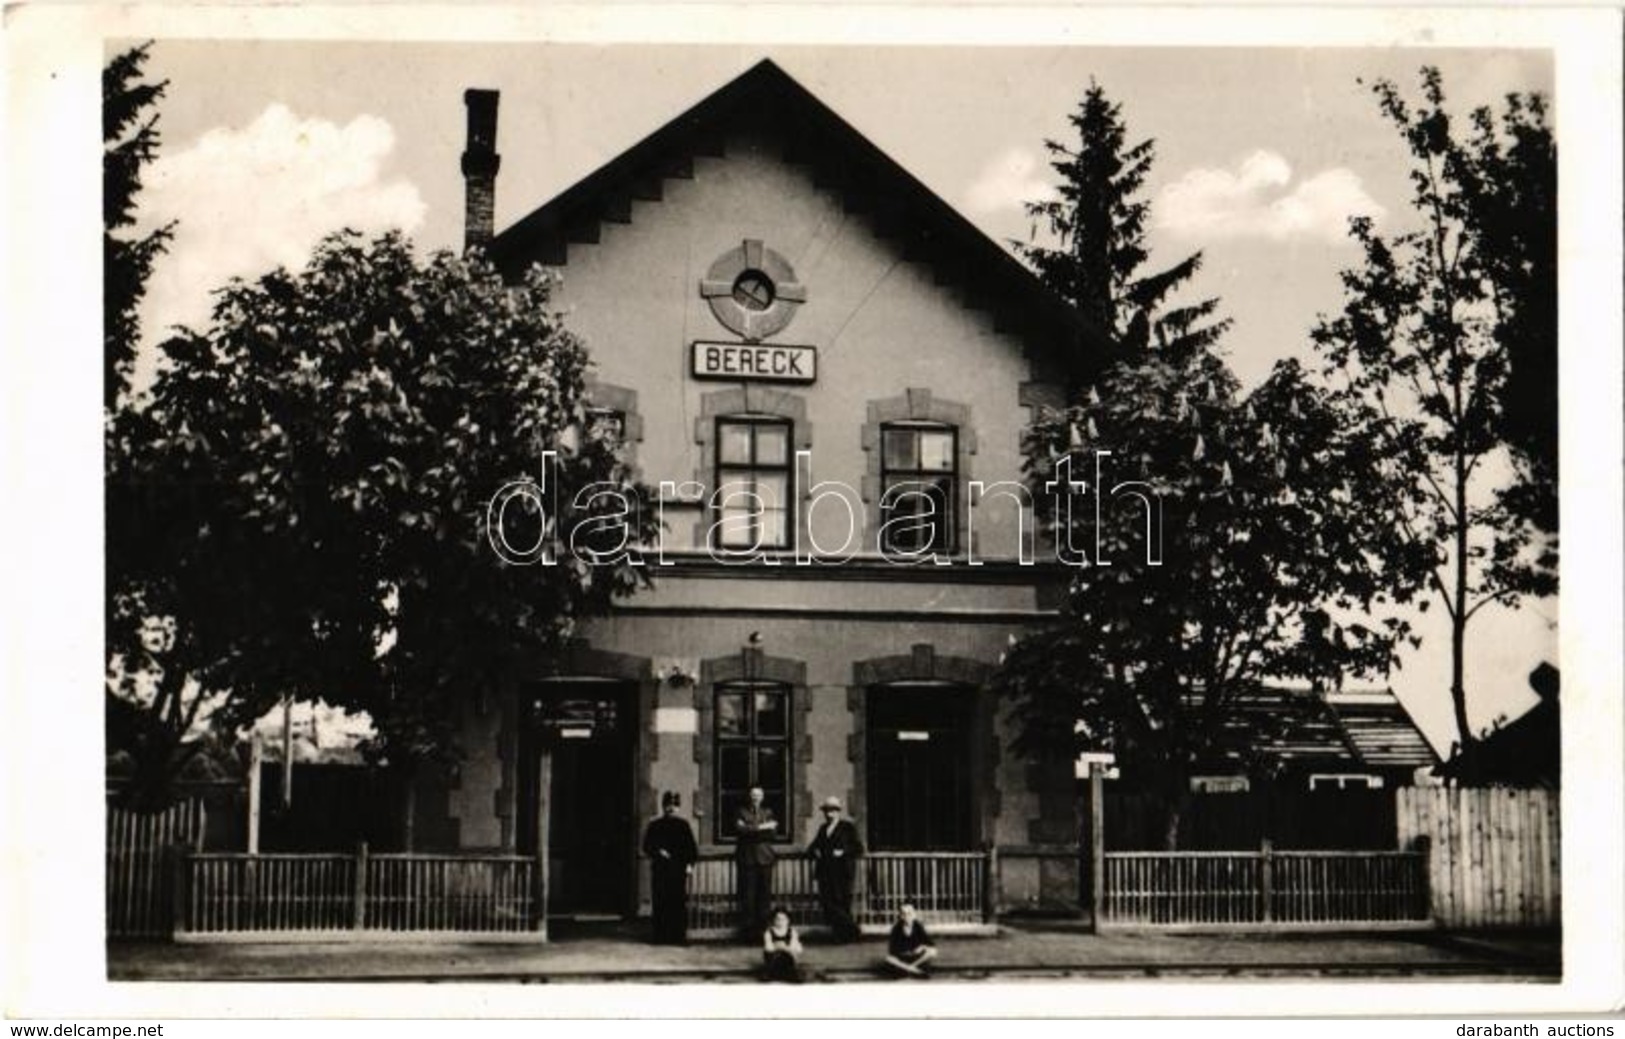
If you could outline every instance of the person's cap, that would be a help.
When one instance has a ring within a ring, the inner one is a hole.
[[[841,800],[836,797],[832,796],[825,799],[820,806],[821,810],[842,810],[843,806]]]
[[[681,798],[679,793],[674,791],[667,791],[662,796],[661,803],[662,807],[677,806],[681,806]]]

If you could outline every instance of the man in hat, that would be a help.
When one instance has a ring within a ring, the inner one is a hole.
[[[838,798],[831,796],[821,804],[824,822],[818,829],[808,849],[814,865],[814,874],[818,887],[822,912],[837,941],[852,941],[859,937],[860,931],[852,917],[851,904],[857,860],[865,851],[856,825],[842,817],[843,806]]]
[[[655,944],[686,944],[686,901],[687,879],[698,856],[697,844],[690,824],[679,815],[680,795],[673,790],[662,795],[662,815],[649,823],[643,836],[642,849],[651,862],[652,939]]]

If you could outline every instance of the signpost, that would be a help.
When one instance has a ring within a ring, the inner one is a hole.
[[[1076,758],[1075,773],[1081,777],[1086,769],[1089,782],[1089,895],[1091,910],[1091,930],[1098,933],[1104,906],[1104,807],[1103,784],[1109,766],[1115,762],[1115,756],[1110,753],[1085,752]]]

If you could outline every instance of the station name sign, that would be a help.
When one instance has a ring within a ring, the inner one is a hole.
[[[691,372],[694,377],[702,379],[749,380],[791,383],[811,383],[816,380],[817,356],[815,346],[800,346],[696,341],[693,345]]]

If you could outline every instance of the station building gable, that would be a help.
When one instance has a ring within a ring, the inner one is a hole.
[[[534,853],[546,826],[558,911],[633,913],[642,905],[635,838],[666,789],[683,795],[704,849],[723,854],[733,845],[733,817],[752,785],[764,788],[786,848],[809,840],[823,798],[841,797],[874,849],[955,852],[995,846],[1031,853],[1007,863],[1003,901],[1030,904],[1076,898],[1069,850],[1076,837],[1069,762],[1031,763],[1008,753],[1010,719],[985,686],[1010,640],[1051,615],[1056,568],[1021,564],[1037,557],[1030,517],[1019,502],[1021,432],[1037,408],[1104,364],[1112,348],[1013,258],[771,62],[762,62],[500,234],[489,227],[497,167],[494,93],[469,91],[468,238],[512,276],[536,262],[562,271],[558,301],[595,360],[591,394],[601,417],[623,435],[642,480],[660,489],[670,566],[657,568],[654,587],[582,626],[580,643],[565,661],[544,661],[501,702],[471,706],[463,734],[471,758],[440,804],[458,846]],[[550,703],[578,713],[577,734],[544,746],[528,719]],[[843,565],[795,565],[804,554],[838,555]],[[913,566],[883,557],[882,548],[923,553]],[[753,565],[719,563],[717,551],[749,557]]]

